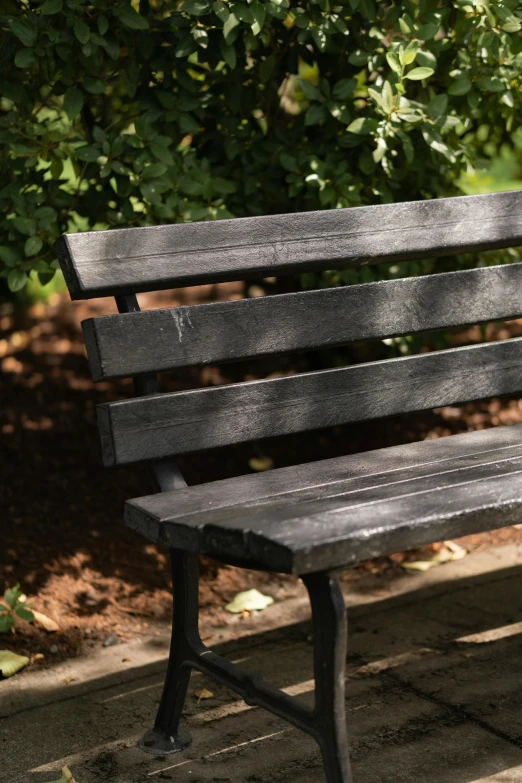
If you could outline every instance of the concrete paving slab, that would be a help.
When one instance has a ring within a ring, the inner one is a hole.
[[[518,547],[504,547],[498,551],[483,552],[418,576],[405,575],[390,586],[368,578],[365,595],[360,582],[345,584],[350,620],[350,652],[347,663],[347,711],[355,783],[522,783],[522,720],[517,717],[522,697],[522,679],[518,675],[522,641],[522,604],[519,587],[522,570],[522,550]],[[100,650],[87,658],[70,660],[52,670],[27,672],[0,684],[0,781],[8,783],[41,783],[58,778],[61,765],[68,763],[79,783],[143,783],[150,780],[203,781],[318,783],[324,780],[319,752],[313,740],[266,712],[248,707],[231,693],[196,672],[192,678],[184,720],[195,741],[182,755],[152,758],[135,748],[136,740],[151,723],[161,691],[169,636],[160,636]],[[314,698],[311,676],[312,638],[304,592],[299,589],[291,600],[265,611],[246,623],[217,631],[211,647],[250,670],[262,672],[272,683],[309,702]],[[213,698],[199,702],[192,694],[203,686],[212,691]]]

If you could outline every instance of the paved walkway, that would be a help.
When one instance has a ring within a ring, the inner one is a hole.
[[[375,589],[375,582],[348,584],[350,638],[347,665],[347,712],[355,783],[514,783],[522,778],[522,547],[510,546],[478,553],[418,576],[405,575],[384,591]],[[313,740],[262,710],[249,708],[232,694],[198,674],[193,675],[185,721],[194,738],[193,744],[182,755],[154,758],[136,749],[135,741],[150,725],[161,690],[168,641],[167,636],[104,649],[90,658],[70,660],[52,670],[25,673],[0,684],[0,780],[10,783],[41,783],[58,778],[61,766],[68,763],[78,783],[141,783],[168,780],[179,782],[320,783],[324,780],[318,752]],[[304,593],[243,623],[244,638],[221,642],[213,648],[251,670],[258,670],[280,687],[307,700],[312,698],[311,666],[312,644]],[[215,697],[198,702],[192,693],[205,685]],[[285,628],[274,628],[275,622],[285,622]]]

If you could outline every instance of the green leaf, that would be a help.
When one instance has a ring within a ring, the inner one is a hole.
[[[147,20],[136,11],[135,11],[133,7],[129,5],[120,9],[116,12],[118,17],[125,26],[131,29],[140,30],[144,30],[149,28],[149,24]]]
[[[14,618],[9,614],[6,615],[1,613],[0,618],[0,633],[7,633],[12,627],[14,623]],[[3,651],[0,651],[0,665],[1,663],[1,655]],[[0,671],[2,671],[1,666],[0,667]],[[3,676],[9,676],[8,674]]]
[[[75,149],[75,157],[79,160],[86,162],[95,162],[101,154],[101,150],[97,147],[86,145],[84,145]]]
[[[208,2],[204,2],[204,0],[185,0],[182,5],[180,10],[191,15],[196,16],[201,16],[210,13],[210,6]]]
[[[151,179],[156,178],[163,175],[167,170],[167,166],[163,163],[152,163],[145,168],[142,173],[142,179]]]
[[[226,22],[230,14],[228,7],[225,3],[220,0],[216,0],[212,5],[212,9],[220,21],[224,23]]]
[[[114,38],[107,38],[107,37],[103,39],[103,46],[110,58],[114,61],[118,60],[120,52],[120,46],[118,41]]]
[[[221,177],[214,177],[212,180],[213,187],[218,194],[228,194],[236,192],[237,188],[234,182]]]
[[[328,37],[323,27],[313,27],[311,33],[312,33],[312,37],[316,45],[320,52],[325,52],[328,42]]]
[[[63,0],[46,0],[43,4],[40,9],[41,14],[47,15],[51,15],[59,13],[62,9],[63,5]]]
[[[90,36],[90,30],[87,24],[80,20],[75,22],[73,29],[76,37],[82,45],[86,44],[89,40]]]
[[[84,95],[81,89],[75,86],[72,86],[67,89],[64,96],[64,109],[69,119],[72,120],[81,112],[84,102]]]
[[[346,78],[342,79],[335,84],[333,91],[333,98],[339,100],[345,100],[352,96],[357,86],[356,79]]]
[[[288,171],[296,172],[298,169],[297,161],[295,157],[288,152],[284,150],[280,153],[279,158],[280,162],[284,169]]]
[[[107,17],[102,14],[97,18],[97,24],[100,36],[104,36],[107,31],[109,27],[109,23]]]
[[[197,50],[197,45],[194,39],[191,34],[189,34],[182,37],[179,41],[174,52],[176,57],[187,57],[195,51]]]
[[[421,40],[427,41],[432,39],[437,33],[439,29],[439,25],[434,23],[428,23],[420,27],[417,32],[417,37]]]
[[[305,125],[311,125],[318,124],[326,119],[327,115],[326,110],[324,106],[316,103],[310,106],[305,116]]]
[[[514,98],[512,92],[508,91],[507,91],[502,95],[501,99],[501,103],[502,103],[506,105],[510,108],[514,108],[515,103],[514,102]]]
[[[171,152],[165,145],[157,143],[157,141],[155,140],[150,143],[149,148],[153,155],[162,163],[169,166],[174,164],[174,159]]]
[[[370,55],[367,51],[356,50],[350,54],[348,58],[348,62],[353,65],[358,67],[365,66],[368,62]]]
[[[34,613],[22,605],[17,605],[14,610],[17,616],[21,619],[29,623],[33,622],[34,618]]]
[[[220,39],[220,51],[224,61],[229,67],[232,71],[236,66],[236,54],[234,46],[226,43],[225,39]]]
[[[503,92],[506,88],[505,82],[497,77],[493,76],[494,77],[484,77],[478,80],[478,87],[482,90],[486,92]]]
[[[13,266],[19,259],[19,254],[9,247],[5,246],[0,246],[0,259],[8,266]]]
[[[15,228],[21,233],[27,236],[33,236],[36,232],[36,221],[30,218],[24,217],[15,217],[12,221]]]
[[[459,96],[467,94],[471,90],[472,86],[471,80],[466,76],[461,76],[454,81],[451,85],[448,90],[449,95]]]
[[[101,94],[105,93],[107,86],[106,82],[101,79],[86,75],[83,80],[83,85],[87,91],[93,94]]]
[[[383,105],[385,110],[389,115],[393,109],[395,104],[395,100],[392,88],[389,82],[385,81],[383,86],[382,93],[382,97]]]
[[[231,12],[240,20],[248,24],[253,24],[255,20],[253,13],[249,6],[245,4],[239,3],[233,3],[231,6]]]
[[[262,59],[259,69],[259,75],[262,83],[266,83],[269,79],[273,71],[275,64],[275,59],[273,55],[270,55],[263,60]]]
[[[504,23],[501,27],[502,30],[509,33],[516,33],[520,31],[522,27],[521,21],[515,17],[509,17],[509,20]]]
[[[385,111],[387,110],[384,102],[383,95],[375,89],[370,87],[368,90],[368,94],[370,98],[374,101]]]
[[[440,94],[432,98],[429,102],[427,106],[427,112],[434,120],[441,116],[446,112],[448,105],[448,96],[444,94]]]
[[[298,84],[299,88],[306,98],[310,100],[318,100],[322,97],[320,91],[316,85],[303,78],[298,79]]]
[[[396,52],[392,52],[388,51],[386,54],[386,58],[389,65],[392,70],[396,73],[400,75],[402,70],[401,65],[399,60],[399,56]]]
[[[237,36],[237,32],[239,32],[235,30],[239,24],[239,20],[232,12],[228,18],[223,27],[223,34],[225,41],[229,44],[233,43],[233,42]]]
[[[405,35],[410,35],[413,29],[413,24],[410,18],[406,14],[406,16],[399,19],[398,21],[401,32]]]
[[[194,39],[199,46],[204,49],[208,48],[209,38],[208,33],[205,29],[201,28],[194,28],[192,34]]]
[[[28,279],[26,273],[18,267],[10,269],[7,280],[10,291],[16,292],[22,289],[26,284]]]
[[[36,209],[33,214],[34,218],[41,220],[46,220],[48,219],[55,220],[57,215],[56,211],[53,207],[47,206],[43,206]]]
[[[404,79],[415,80],[413,81],[422,80],[428,78],[434,73],[434,69],[427,67],[418,67],[413,69],[409,72],[404,75]]]
[[[361,135],[365,135],[369,134],[373,132],[377,129],[378,124],[376,120],[372,118],[357,118],[347,127],[347,131],[351,133]]]
[[[10,29],[14,34],[22,43],[26,47],[30,47],[34,45],[37,35],[36,29],[30,26],[28,22],[24,20],[15,18],[10,18],[8,22]]]
[[[29,658],[25,656],[22,656],[7,650],[0,650],[0,670],[3,676],[7,678],[12,676],[29,663]],[[12,622],[12,618],[10,618]]]
[[[24,246],[24,252],[26,257],[31,257],[38,254],[43,246],[43,242],[40,238],[36,236],[32,236],[27,239]]]
[[[411,42],[405,50],[399,52],[399,58],[402,65],[406,66],[412,64],[417,54],[418,48],[418,43],[416,42]],[[414,47],[410,44],[415,43]]]
[[[8,588],[5,590],[3,598],[7,605],[12,609],[15,605],[19,599],[22,594],[19,582],[18,584],[17,582],[13,588]]]
[[[152,204],[161,204],[161,190],[158,183],[154,181],[149,182],[144,182],[140,184],[140,191],[143,197]]]
[[[436,57],[434,55],[431,51],[425,51],[419,50],[416,54],[416,60],[419,66],[423,66],[431,68],[436,69],[437,63]]]
[[[179,119],[179,126],[181,131],[185,134],[193,134],[198,132],[199,128],[198,124],[193,117],[189,114],[183,114]]]
[[[251,26],[252,32],[256,37],[260,33],[263,27],[265,21],[266,15],[266,11],[265,7],[262,3],[257,0],[253,1],[250,7],[254,18],[254,21]]]
[[[25,48],[20,50],[16,53],[14,62],[17,67],[22,68],[27,68],[33,65],[36,60],[36,54],[33,48]]]

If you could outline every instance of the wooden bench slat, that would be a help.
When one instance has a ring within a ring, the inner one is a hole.
[[[63,235],[54,245],[73,299],[153,290],[223,280],[241,279],[250,275],[271,275],[289,272],[301,272],[314,267],[323,269],[424,257],[443,256],[456,252],[507,247],[522,244],[522,190],[501,193],[354,208],[175,225],[119,229]]]
[[[513,393],[522,389],[522,337],[490,344],[478,345],[294,376],[198,390],[160,395],[99,405],[98,410],[104,460],[107,465],[143,461],[240,442],[458,403],[470,400]]]
[[[240,359],[277,353],[346,344],[353,341],[379,338],[522,316],[522,263],[375,283],[234,301],[96,317],[82,322],[93,380],[99,380],[168,370],[179,367]]]
[[[522,519],[522,425],[516,425],[369,452],[302,466],[273,471],[271,475],[244,477],[128,501],[125,514],[126,524],[157,542],[202,552],[217,558],[276,570],[299,573],[349,565],[358,561],[452,536],[467,534],[518,522]],[[282,491],[270,494],[274,484]]]

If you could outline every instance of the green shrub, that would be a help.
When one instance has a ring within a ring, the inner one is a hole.
[[[2,4],[0,64],[0,141],[2,145],[2,181],[0,189],[0,272],[13,292],[23,288],[32,269],[46,283],[55,270],[51,243],[64,231],[194,220],[339,207],[445,195],[456,191],[456,181],[469,163],[508,144],[521,109],[522,5],[515,0],[416,0],[378,3],[373,0],[264,1],[148,0],[11,0]]]

